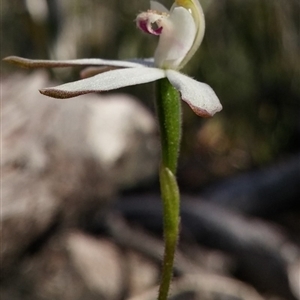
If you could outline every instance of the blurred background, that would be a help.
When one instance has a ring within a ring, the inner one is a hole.
[[[80,68],[57,69],[48,72],[21,70],[2,61],[1,68],[2,96],[3,183],[2,242],[2,299],[153,299],[158,284],[161,253],[161,216],[157,170],[159,159],[159,141],[155,117],[153,84],[130,87],[102,95],[90,95],[60,102],[39,95],[38,88],[79,79]],[[300,299],[300,138],[300,2],[296,0],[201,0],[206,18],[206,33],[201,47],[183,71],[198,80],[209,84],[216,91],[224,109],[211,119],[200,119],[183,103],[183,134],[178,176],[182,197],[182,231],[172,299]],[[52,59],[94,58],[121,59],[153,56],[158,38],[141,33],[134,23],[137,14],[150,8],[148,1],[92,0],[10,0],[1,3],[1,57],[16,55],[29,58]],[[163,1],[166,7],[171,7],[172,1]]]

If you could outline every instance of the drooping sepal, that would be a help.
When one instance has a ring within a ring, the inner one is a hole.
[[[166,70],[166,75],[171,84],[179,91],[182,100],[186,102],[197,115],[203,117],[212,117],[216,113],[222,110],[222,106],[217,96],[213,90],[210,86],[204,83],[195,80],[185,75],[173,70]]]

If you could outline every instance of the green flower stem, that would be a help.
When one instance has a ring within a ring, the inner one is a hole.
[[[175,174],[177,166],[180,145],[181,137],[181,101],[179,93],[170,83],[166,77],[156,82],[157,84],[156,106],[160,130],[161,141],[162,155],[162,162],[164,166],[170,169],[173,174]]]
[[[162,271],[161,281],[159,291],[158,300],[167,300],[168,295],[173,272],[173,267],[175,254],[179,232],[179,219],[180,195],[175,175],[177,166],[181,135],[181,107],[180,96],[177,90],[169,83],[167,78],[158,81],[157,86],[157,90],[156,105],[161,137],[162,160],[159,174],[160,178],[160,184],[163,203],[163,216],[164,232],[165,248]]]

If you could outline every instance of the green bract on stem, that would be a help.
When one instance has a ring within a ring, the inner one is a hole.
[[[159,175],[160,179],[161,195],[163,203],[163,221],[165,248],[160,286],[158,300],[166,300],[168,295],[173,272],[173,267],[175,254],[179,232],[179,211],[180,197],[177,182],[175,176],[177,165],[181,136],[181,105],[179,93],[170,83],[167,79],[162,79],[157,82],[157,89],[156,106],[158,119],[160,128],[161,144],[162,158]]]

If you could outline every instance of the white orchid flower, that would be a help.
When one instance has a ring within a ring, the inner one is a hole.
[[[137,26],[146,33],[159,36],[159,41],[153,59],[134,59],[126,61],[118,60],[90,59],[63,60],[59,61],[49,60],[31,60],[12,56],[4,59],[25,67],[51,67],[86,66],[93,67],[82,72],[83,77],[89,77],[77,81],[53,87],[39,90],[42,94],[56,98],[69,98],[89,93],[107,91],[124,87],[155,81],[166,77],[170,82],[180,93],[182,100],[188,104],[196,114],[205,117],[210,117],[223,108],[220,102],[214,91],[207,84],[199,82],[183,74],[178,71],[187,63],[194,54],[200,45],[204,36],[205,24],[203,12],[198,0],[176,0],[170,10],[166,9],[163,5],[155,1],[151,1],[151,9],[138,15],[136,19]]]

